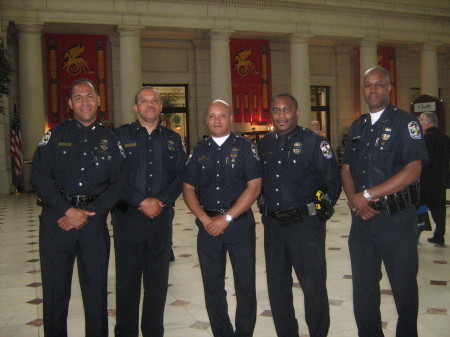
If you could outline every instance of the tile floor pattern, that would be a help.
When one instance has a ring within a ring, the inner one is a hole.
[[[40,209],[35,205],[36,196],[30,193],[0,197],[0,337],[28,337],[43,336],[42,297],[38,244],[38,216]],[[166,304],[165,321],[166,337],[200,337],[212,335],[204,305],[202,285],[196,250],[196,238],[197,230],[193,222],[194,218],[180,197],[177,202],[174,223],[174,249],[176,257],[170,268],[170,285]],[[450,247],[437,247],[425,241],[431,232],[424,232],[418,245],[420,268],[418,279],[420,294],[420,303],[418,323],[420,337],[449,337],[450,326],[449,311],[450,307],[449,272]],[[350,218],[345,199],[341,199],[334,215],[328,224],[327,241],[328,286],[331,316],[330,337],[356,337],[357,333],[352,312],[351,271],[347,244]],[[266,287],[263,245],[263,229],[258,212],[257,216],[257,248],[256,259],[258,314],[254,337],[276,337],[272,320]],[[75,271],[68,321],[70,337],[84,337],[84,315],[77,275]],[[385,337],[395,336],[396,310],[388,281],[385,276],[381,282],[381,305]],[[109,293],[110,335],[112,337],[115,321],[115,283],[114,254],[111,250],[108,286]],[[294,301],[302,337],[308,336],[304,318],[302,293],[297,282],[294,286]],[[228,264],[226,286],[228,293],[229,310],[234,317],[235,301],[231,268]]]

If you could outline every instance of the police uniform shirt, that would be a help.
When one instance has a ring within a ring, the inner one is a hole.
[[[350,165],[350,171],[357,193],[363,190],[382,183],[400,171],[409,163],[418,160],[429,160],[423,139],[420,125],[416,117],[389,104],[376,123],[372,126],[370,114],[364,114],[357,120],[353,122],[350,130],[343,160],[344,163]]]
[[[137,207],[146,197],[154,197],[160,200],[167,206],[173,206],[182,189],[182,174],[186,158],[186,153],[179,134],[168,128],[160,125],[149,134],[146,128],[141,125],[138,120],[134,122],[124,125],[115,130],[115,134],[120,140],[123,145],[126,154],[125,169],[127,176],[125,199],[129,204]]]
[[[284,210],[303,206],[307,203],[312,201],[317,190],[321,189],[327,191],[333,206],[336,202],[341,190],[341,178],[335,157],[331,147],[326,139],[305,128],[296,126],[292,131],[284,135],[279,135],[274,131],[266,135],[258,144],[258,152],[263,170],[263,190],[269,211]]]
[[[93,202],[82,208],[99,214],[105,213],[118,201],[123,185],[122,165],[124,156],[120,143],[110,130],[97,121],[87,127],[73,119],[63,122],[49,130],[39,144],[33,160],[32,183],[44,203],[44,207],[49,206],[54,209],[62,215],[72,206],[61,194],[60,189],[64,189],[70,196],[76,195],[99,196]]]
[[[194,186],[198,192],[200,202],[204,208],[217,209],[230,208],[232,203],[236,201],[247,187],[247,182],[261,177],[261,169],[256,155],[256,151],[251,141],[243,137],[231,133],[227,140],[220,146],[210,137],[199,142],[193,150],[185,168],[184,182]]]

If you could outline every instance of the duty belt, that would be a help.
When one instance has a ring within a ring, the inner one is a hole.
[[[408,186],[403,190],[381,198],[377,201],[372,201],[368,204],[374,209],[380,211],[387,210],[390,215],[405,211],[412,206],[418,205],[419,201],[419,182],[412,184]]]
[[[67,193],[68,192],[63,189],[59,189],[60,192],[64,199],[70,202],[70,204],[75,206],[78,207],[82,207],[87,205],[94,201],[98,196],[99,195],[71,195]]]
[[[270,211],[269,210],[268,215],[274,218],[279,221],[281,226],[285,226],[290,225],[295,222],[300,222],[303,220],[303,216],[305,216],[309,215],[309,213],[307,205],[305,205],[300,207],[287,209],[285,210],[274,211]]]
[[[215,217],[221,215],[225,215],[228,211],[230,209],[224,209],[226,208],[220,209],[215,209],[205,208],[203,209],[206,214],[211,217]],[[245,217],[246,216],[246,212],[244,212],[237,217],[233,219],[233,221],[237,221]]]

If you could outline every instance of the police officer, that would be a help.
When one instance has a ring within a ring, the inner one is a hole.
[[[277,335],[285,337],[298,337],[299,333],[293,305],[292,284],[293,286],[292,271],[293,267],[304,293],[306,322],[311,337],[327,337],[330,322],[326,280],[325,241],[326,221],[330,216],[341,191],[341,181],[335,156],[328,142],[322,137],[310,130],[297,125],[299,112],[297,100],[289,94],[281,94],[273,97],[271,104],[271,116],[275,130],[266,135],[258,144],[258,151],[263,171],[263,193],[266,201],[262,218],[264,226],[266,264],[269,298]]]
[[[92,337],[108,337],[107,292],[107,276],[110,242],[106,220],[109,209],[117,202],[123,186],[123,175],[122,171],[123,151],[116,137],[103,125],[95,121],[100,100],[94,85],[91,81],[84,79],[76,81],[71,85],[69,95],[69,105],[74,114],[74,118],[63,122],[49,130],[40,143],[33,159],[32,183],[40,198],[43,206],[40,230],[40,251],[43,297],[44,332],[46,337],[67,336],[67,319],[74,262],[77,258],[78,269],[86,320],[85,335]]]
[[[260,192],[261,184],[260,168],[255,149],[250,141],[231,132],[231,125],[233,118],[230,107],[226,102],[218,100],[213,102],[209,107],[206,119],[211,136],[200,141],[194,149],[187,164],[184,178],[183,193],[186,204],[197,218],[196,223],[199,228],[197,247],[203,281],[206,305],[214,337],[229,337],[234,336],[249,337],[253,335],[256,319],[255,262],[255,222],[251,206]],[[235,322],[235,332],[228,316],[225,286],[226,252],[229,254],[233,270],[237,303]]]
[[[163,318],[167,292],[172,236],[172,223],[174,216],[173,206],[182,189],[182,174],[186,160],[186,154],[180,136],[175,132],[159,123],[162,106],[159,92],[154,87],[143,87],[136,93],[134,108],[137,114],[137,121],[117,128],[115,133],[124,146],[126,154],[125,169],[127,176],[124,199],[114,208],[112,213],[116,262],[116,317],[115,336],[134,337],[139,336],[139,308],[142,278],[144,287],[143,308],[141,320],[141,329],[143,337],[162,337],[164,333]]]
[[[422,160],[427,160],[427,154],[419,123],[416,117],[391,105],[390,100],[391,85],[389,72],[377,66],[366,71],[363,77],[363,90],[365,99],[369,107],[370,114],[364,114],[351,125],[343,161],[342,174],[343,185],[352,214],[352,222],[349,240],[349,245],[352,268],[354,313],[360,337],[370,337],[383,336],[380,313],[380,294],[381,264],[383,260],[389,278],[398,314],[397,331],[395,336],[412,337],[417,336],[418,292],[416,277],[418,270],[417,241],[417,216],[415,208],[417,193],[415,185],[410,185],[417,181],[421,173]]]
[[[425,112],[420,115],[420,123],[424,132],[424,138],[430,161],[428,165],[423,168],[420,181],[421,183],[420,196],[421,202],[429,208],[436,226],[433,237],[429,238],[428,242],[440,245],[444,245],[445,241],[444,237],[446,224],[446,184],[449,173],[449,145],[450,141],[448,137],[437,128],[438,124],[438,120],[436,114],[432,112]],[[428,219],[428,228],[425,230],[432,230]],[[419,231],[425,229],[419,227]]]

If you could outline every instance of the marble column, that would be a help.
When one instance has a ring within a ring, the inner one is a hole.
[[[291,93],[298,101],[300,112],[298,122],[298,124],[305,127],[309,127],[311,118],[310,74],[309,73],[309,49],[308,42],[311,35],[299,34],[293,34],[290,39],[290,57],[291,79]]]
[[[232,32],[233,31],[219,30],[210,30],[210,46],[211,68],[211,100],[221,99],[232,105],[232,93],[231,78],[230,61],[229,38]]]
[[[421,54],[421,78],[420,82],[421,88],[421,94],[425,94],[439,96],[438,85],[438,72],[437,53],[437,49],[438,44],[434,43],[425,43],[422,47]]]
[[[21,127],[23,148],[24,166],[23,172],[24,176],[24,189],[28,191],[32,190],[30,182],[31,165],[30,164],[34,153],[38,143],[43,136],[45,129],[45,120],[44,87],[43,68],[41,52],[42,48],[41,41],[42,24],[27,23],[17,24],[19,35],[19,108],[21,116]]]
[[[360,86],[361,90],[360,91],[360,108],[361,114],[368,113],[369,109],[365,101],[363,92],[362,87],[362,76],[364,75],[365,71],[377,65],[377,48],[378,40],[372,39],[366,39],[360,41],[359,45],[360,49]]]
[[[133,108],[135,94],[142,86],[142,70],[141,53],[140,36],[141,32],[144,27],[140,26],[119,26],[118,29],[119,33],[120,45],[120,116],[116,116],[114,123],[116,127],[126,123],[133,122],[136,118],[136,114]]]

